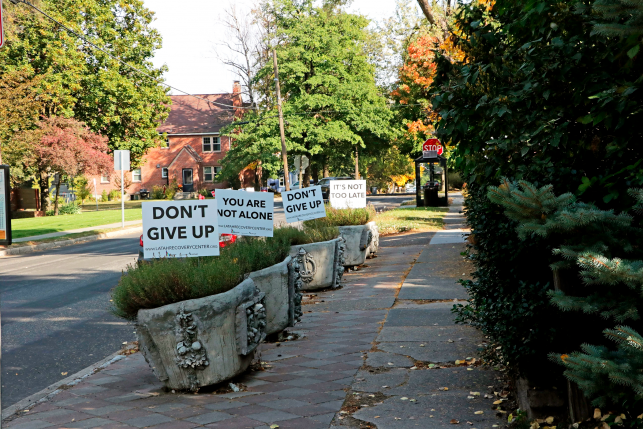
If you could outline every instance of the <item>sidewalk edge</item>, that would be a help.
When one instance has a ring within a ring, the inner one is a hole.
[[[71,386],[77,384],[85,378],[106,367],[126,357],[119,351],[99,361],[66,378],[59,381],[28,397],[2,410],[1,415],[2,421],[14,415],[20,410],[24,410],[29,409],[40,403],[44,402],[59,393],[63,391],[60,387],[64,385]]]
[[[72,239],[55,241],[33,245],[29,245],[18,247],[12,249],[0,250],[0,258],[7,256],[32,253],[41,250],[45,250],[93,241],[125,235],[135,232],[138,230],[142,231],[142,226],[133,226],[135,227],[126,228],[121,230],[108,232]]]

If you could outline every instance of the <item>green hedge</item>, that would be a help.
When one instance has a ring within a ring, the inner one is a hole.
[[[457,309],[460,320],[479,326],[499,350],[495,358],[524,373],[557,374],[546,360],[548,352],[567,349],[576,345],[578,338],[574,333],[583,328],[583,315],[564,313],[550,305],[546,292],[554,287],[549,265],[557,260],[552,255],[553,244],[547,239],[535,238],[522,242],[516,236],[516,223],[503,216],[502,209],[486,198],[488,187],[500,185],[500,177],[527,180],[537,185],[551,183],[559,193],[572,192],[601,208],[623,210],[632,205],[626,189],[643,185],[643,139],[642,117],[643,93],[640,89],[643,64],[640,57],[626,55],[634,42],[593,33],[591,28],[598,15],[590,9],[580,7],[578,0],[521,2],[498,0],[491,9],[476,3],[460,8],[456,20],[460,36],[453,36],[455,45],[464,52],[466,61],[454,64],[450,58],[438,56],[432,101],[433,110],[441,116],[436,128],[439,139],[455,147],[453,155],[456,167],[467,184],[466,215],[476,239],[470,255],[477,267],[472,280],[463,282],[471,296],[469,305]],[[595,1],[583,1],[582,6],[591,7]],[[597,339],[602,336],[600,330],[594,333]]]

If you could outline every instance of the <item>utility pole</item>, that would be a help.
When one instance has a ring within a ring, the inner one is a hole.
[[[282,104],[279,79],[277,57],[276,53],[276,49],[273,48],[272,54],[273,58],[275,77],[279,122],[280,132],[282,151],[282,158],[284,166],[284,182],[286,191],[290,191],[289,174],[288,167],[287,154],[287,150],[285,140],[284,124],[282,108]]]
[[[355,180],[359,180],[359,146],[356,145],[355,150]]]

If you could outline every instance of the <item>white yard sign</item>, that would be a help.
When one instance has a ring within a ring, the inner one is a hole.
[[[224,233],[247,236],[261,236],[272,237],[274,226],[273,218],[274,204],[274,197],[272,193],[262,192],[249,192],[234,190],[223,190],[216,190],[217,209],[219,221],[219,232]]]
[[[219,235],[217,219],[217,200],[189,200],[187,201],[149,202],[142,202],[144,258],[219,256]]]
[[[330,188],[329,195],[329,200],[332,207],[340,209],[351,208],[366,208],[366,180],[331,180],[329,184]]]
[[[305,189],[282,192],[283,203],[286,220],[289,223],[314,219],[319,218],[326,217],[325,206],[324,208],[321,186],[312,186]]]

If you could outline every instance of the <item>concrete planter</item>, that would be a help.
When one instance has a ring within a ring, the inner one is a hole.
[[[265,294],[266,312],[267,319],[266,334],[272,334],[281,332],[288,327],[292,327],[301,317],[301,290],[300,273],[289,255],[283,262],[261,270],[250,273],[249,278],[253,280],[258,289]]]
[[[203,386],[212,385],[233,377],[245,371],[253,359],[257,345],[265,338],[266,319],[265,296],[255,285],[252,279],[247,279],[230,291],[198,299],[188,300],[153,309],[139,310],[137,317],[137,333],[140,349],[155,374],[168,388],[194,391]]]
[[[365,264],[364,263],[369,252],[369,247],[371,244],[373,235],[369,226],[365,225],[358,225],[356,226],[340,226],[339,228],[341,236],[346,240],[346,246],[344,266],[349,267]]]
[[[341,237],[333,240],[302,245],[291,246],[290,256],[294,259],[297,259],[300,269],[301,279],[303,284],[302,288],[306,291],[313,291],[332,287],[334,288],[339,287],[344,269],[343,265],[345,246],[345,240]]]
[[[370,244],[368,250],[367,257],[371,258],[378,252],[379,248],[379,231],[375,222],[373,221],[364,225],[370,230],[371,234],[371,239]]]

